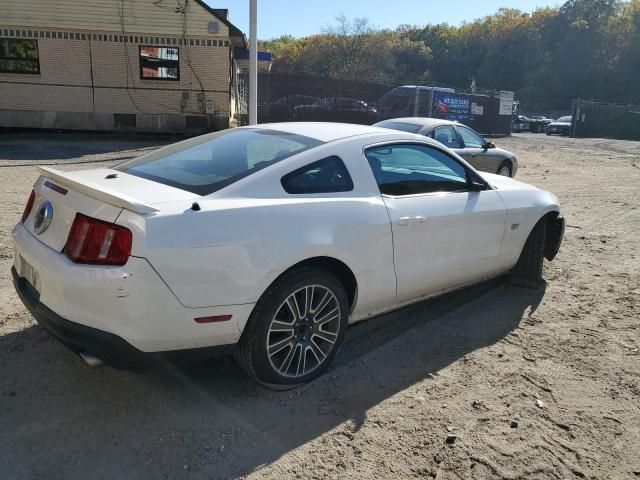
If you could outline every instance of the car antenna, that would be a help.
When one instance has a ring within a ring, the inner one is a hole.
[[[194,211],[200,211],[201,209],[201,208],[198,202],[193,202],[191,209]]]

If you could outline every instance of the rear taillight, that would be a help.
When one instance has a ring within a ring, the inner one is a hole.
[[[24,223],[28,217],[33,207],[35,199],[35,194],[34,190],[32,190],[22,215],[21,222],[22,223]]]
[[[65,255],[75,263],[97,264],[104,265],[124,265],[130,256],[132,244],[132,234],[130,230],[124,227],[90,217],[77,213],[73,223],[63,251]]]

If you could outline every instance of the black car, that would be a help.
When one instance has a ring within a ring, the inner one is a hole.
[[[572,121],[572,116],[562,116],[550,123],[545,126],[545,133],[548,135],[554,134],[569,135],[571,131]]]
[[[282,97],[262,107],[263,116],[260,121],[263,123],[282,122],[291,121],[294,119],[294,111],[297,107],[305,105],[311,105],[317,103],[321,99],[318,97],[307,95],[295,94]]]
[[[302,105],[294,108],[293,116],[295,121],[322,121],[350,123],[370,125],[378,120],[378,115],[376,109],[365,102],[357,99],[340,97],[326,97],[319,100],[312,105]]]

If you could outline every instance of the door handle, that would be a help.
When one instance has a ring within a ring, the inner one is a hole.
[[[425,217],[421,216],[407,216],[403,217],[398,218],[398,225],[400,226],[404,226],[413,225],[425,222]]]

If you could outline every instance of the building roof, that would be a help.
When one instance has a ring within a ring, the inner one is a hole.
[[[229,11],[228,9],[221,9],[215,8],[211,10],[213,10],[217,13],[215,14],[226,19],[228,19],[228,15]]]
[[[246,47],[247,43],[245,35],[228,20],[228,12],[224,9],[213,9],[202,0],[195,0],[189,4],[188,19],[175,0],[128,0],[124,3],[120,0],[57,0],[53,3],[49,0],[24,0],[13,2],[0,2],[2,15],[0,21],[4,27],[29,27],[33,30],[58,29],[86,32],[116,32],[124,34],[138,34],[200,36],[216,36],[221,38],[228,37],[233,46]],[[220,31],[216,33],[209,31],[211,20],[216,20]]]
[[[213,8],[208,5],[202,0],[195,0],[199,5],[209,12],[228,27],[229,31],[229,37],[237,41],[231,43],[235,46],[247,48],[247,39],[245,34],[228,20],[228,9],[219,9]]]
[[[248,48],[235,47],[234,52],[234,58],[237,60],[249,60],[250,53]],[[264,62],[272,62],[272,53],[269,52],[259,51],[257,53],[257,60]]]

